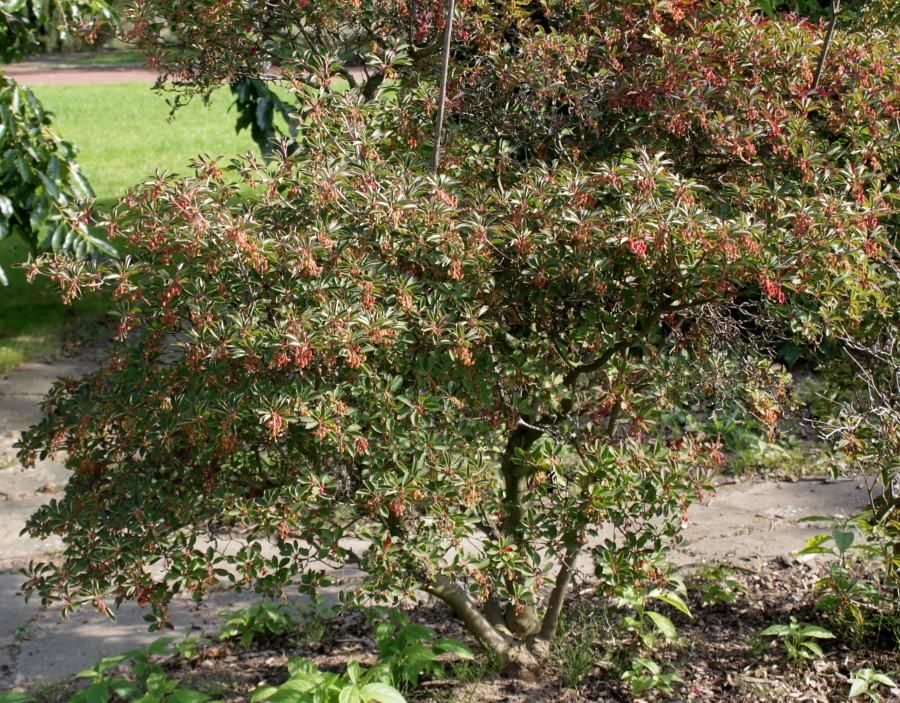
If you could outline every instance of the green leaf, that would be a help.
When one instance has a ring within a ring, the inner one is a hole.
[[[835,554],[834,550],[819,546],[830,539],[831,539],[831,535],[825,534],[817,534],[809,539],[803,549],[795,553],[795,556],[798,555],[822,553]]]
[[[301,674],[312,674],[317,673],[317,669],[314,663],[307,659],[302,657],[291,657],[288,661],[287,666],[288,672],[293,676]]]
[[[804,647],[820,657],[824,656],[824,653],[819,644],[810,640],[809,642],[803,642],[802,645]]]
[[[662,593],[653,595],[653,597],[670,605],[689,617],[693,617],[686,603],[680,595],[670,592],[668,593]]]
[[[400,650],[400,655],[405,658],[415,662],[432,661],[438,657],[433,650],[420,644],[414,644]]]
[[[102,680],[94,683],[86,689],[84,699],[86,703],[108,703],[109,697],[108,683]]]
[[[868,681],[861,679],[853,679],[848,695],[849,698],[853,698],[857,697],[867,691],[868,687]]]
[[[273,686],[265,685],[258,688],[253,692],[250,699],[251,703],[257,703],[257,701],[261,701],[268,700],[273,695],[278,692],[279,689]]]
[[[423,625],[409,624],[402,628],[401,632],[402,634],[411,636],[421,641],[430,641],[433,637],[433,631],[429,628]]]
[[[134,698],[140,693],[140,689],[133,683],[121,678],[114,678],[109,680],[109,688],[118,696],[126,700],[130,700]]]
[[[37,171],[38,176],[47,192],[54,200],[59,201],[61,193],[58,184],[41,171]]]
[[[366,702],[375,701],[378,703],[406,703],[406,700],[399,690],[387,684],[379,682],[375,682],[364,685],[360,690],[361,699]]]
[[[837,546],[839,553],[842,555],[847,552],[854,542],[855,534],[850,531],[843,531],[836,528],[832,531],[832,536]]]
[[[210,700],[208,696],[197,691],[193,691],[182,689],[174,689],[170,694],[169,700],[173,701],[176,703],[205,703]]]
[[[338,700],[339,703],[360,703],[361,699],[360,689],[354,685],[349,685],[342,689],[340,692]]]
[[[438,639],[434,644],[434,652],[451,654],[459,658],[470,660],[475,658],[470,649],[462,642],[456,639],[449,638]]]
[[[654,611],[647,611],[646,614],[653,622],[663,635],[668,639],[673,642],[677,640],[677,631],[674,625],[669,618],[662,614]]]
[[[36,699],[25,693],[15,692],[6,692],[4,693],[0,693],[0,703],[36,703]]]
[[[888,676],[884,674],[878,673],[874,673],[872,676],[872,680],[881,683],[886,686],[894,688],[898,686],[896,682]]]
[[[807,625],[800,631],[800,635],[804,637],[810,637],[824,639],[834,638],[836,636],[826,629],[815,625]]]
[[[782,624],[778,624],[767,627],[759,634],[762,636],[769,636],[778,637],[783,636],[789,633],[791,629],[787,626]]]

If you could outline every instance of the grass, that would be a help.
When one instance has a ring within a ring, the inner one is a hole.
[[[146,64],[146,57],[143,53],[129,49],[101,49],[89,51],[81,50],[73,52],[51,53],[26,57],[24,63],[44,63],[55,68],[143,68]]]
[[[141,68],[146,64],[146,57],[143,53],[136,51],[110,51],[102,50],[66,57],[63,65],[77,67],[130,68],[134,67]]]
[[[59,85],[37,86],[33,90],[46,107],[53,112],[54,126],[57,132],[74,143],[79,149],[79,163],[101,201],[110,202],[124,193],[128,187],[153,174],[154,169],[184,172],[190,159],[199,153],[230,155],[247,151],[254,146],[248,133],[234,134],[235,113],[227,111],[232,99],[226,89],[216,93],[207,107],[199,99],[180,109],[171,120],[166,97],[153,91],[147,83],[123,83],[98,85]]]
[[[5,374],[16,365],[35,360],[50,360],[61,352],[65,339],[74,335],[91,335],[97,328],[96,322],[108,311],[109,303],[104,297],[94,296],[65,305],[51,286],[42,280],[28,286],[23,271],[11,267],[27,258],[27,247],[12,238],[0,242],[0,263],[6,271],[10,281],[9,287],[2,290],[0,298],[0,374]]]
[[[37,86],[33,90],[48,109],[54,113],[54,129],[79,147],[79,162],[99,198],[101,207],[108,207],[131,186],[152,175],[155,169],[185,173],[190,160],[198,153],[227,156],[246,151],[254,146],[247,132],[234,135],[234,113],[229,113],[230,95],[224,90],[215,95],[208,107],[198,100],[179,110],[172,121],[166,98],[153,92],[148,84],[125,83],[98,85],[59,85]],[[52,287],[42,280],[28,286],[23,271],[13,267],[27,260],[28,250],[19,240],[7,239],[0,243],[0,262],[10,279],[10,285],[0,293],[0,374],[5,374],[13,367],[27,361],[49,359],[59,354],[66,336],[72,336],[73,327],[90,336],[95,324],[108,309],[109,301],[97,295],[65,306]]]

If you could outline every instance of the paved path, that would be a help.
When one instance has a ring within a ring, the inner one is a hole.
[[[0,65],[0,70],[24,86],[54,85],[102,84],[133,82],[154,83],[161,75],[156,71],[145,69],[137,65],[117,66],[77,63],[89,55],[81,54],[69,54],[52,56],[6,65]],[[359,80],[365,79],[363,69],[359,67],[349,67],[350,72]]]
[[[98,84],[132,82],[142,82],[151,83],[156,81],[159,75],[156,71],[147,70],[137,64],[114,66],[105,66],[101,64],[92,64],[83,62],[98,54],[83,53],[51,55],[4,66],[0,66],[1,70],[19,83],[26,86],[82,84]]]
[[[45,70],[23,70],[8,66],[5,73],[22,85],[29,86],[54,85],[97,84],[124,83],[128,82],[151,83],[156,82],[159,73],[137,68],[76,68]]]

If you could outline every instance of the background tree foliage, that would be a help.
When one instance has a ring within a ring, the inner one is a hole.
[[[0,73],[0,241],[10,236],[21,238],[34,253],[40,250],[65,251],[81,255],[99,250],[114,254],[114,249],[90,233],[85,205],[94,195],[77,166],[74,146],[51,131],[51,117],[32,92]],[[34,3],[29,0],[4,0],[0,5],[0,62],[9,63],[19,60],[40,46],[39,37],[53,27],[57,34],[68,32],[69,26],[84,22],[94,13],[108,13],[107,6],[96,0],[85,2]],[[6,276],[0,266],[0,283],[7,284]]]
[[[73,474],[64,499],[40,509],[29,524],[32,535],[62,534],[69,542],[61,563],[33,566],[28,589],[65,608],[137,598],[164,620],[166,603],[178,590],[202,593],[219,581],[276,593],[291,583],[319,585],[321,564],[357,560],[369,576],[355,598],[391,599],[423,590],[445,601],[512,674],[540,673],[580,554],[587,554],[605,585],[661,582],[658,556],[674,542],[688,504],[697,498],[718,453],[715,444],[672,423],[673,413],[701,399],[736,402],[765,425],[775,423],[789,399],[787,377],[773,361],[770,340],[789,336],[813,347],[891,308],[892,219],[900,143],[900,51],[895,33],[837,33],[818,88],[810,88],[825,28],[794,16],[767,17],[743,1],[460,0],[453,45],[449,124],[439,177],[429,167],[444,5],[430,0],[272,3],[155,0],[132,7],[130,37],[149,50],[180,90],[202,92],[245,79],[286,81],[296,98],[296,151],[263,165],[250,156],[226,166],[203,157],[193,178],[164,177],[133,190],[107,225],[137,253],[121,262],[47,261],[41,266],[70,296],[108,288],[119,302],[120,339],[97,374],[58,383],[44,404],[49,416],[22,439],[23,460],[65,450]],[[359,82],[344,67],[351,57],[363,62],[366,77]],[[363,553],[347,551],[351,534],[366,538]],[[351,83],[346,92],[331,89],[337,76]]]

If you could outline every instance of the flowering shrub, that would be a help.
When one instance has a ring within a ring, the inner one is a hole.
[[[311,589],[325,580],[319,565],[357,559],[368,577],[352,598],[389,599],[423,590],[445,601],[515,675],[540,670],[581,552],[592,552],[603,572],[651,584],[662,579],[652,556],[672,540],[718,454],[714,441],[663,424],[672,411],[703,398],[729,396],[766,423],[775,423],[787,398],[786,379],[768,355],[767,335],[789,333],[812,345],[879,303],[898,151],[899,45],[885,34],[836,34],[819,90],[809,90],[823,28],[794,20],[772,21],[736,3],[553,0],[528,11],[516,4],[461,1],[452,80],[450,126],[439,177],[429,170],[435,90],[424,47],[442,27],[438,4],[361,1],[356,3],[203,4],[174,61],[200,59],[210,72],[179,74],[202,88],[252,66],[263,52],[293,84],[298,104],[296,151],[263,165],[250,156],[226,165],[201,157],[192,178],[161,177],[133,189],[107,225],[136,254],[120,262],[46,261],[37,267],[71,296],[106,288],[119,301],[120,337],[100,371],[80,381],[61,380],[44,403],[48,417],[22,439],[22,459],[64,451],[73,473],[64,498],[41,509],[28,524],[32,535],[64,534],[69,542],[61,563],[33,566],[28,588],[64,609],[137,599],[164,621],[166,602],[178,591],[202,593],[219,581],[276,593],[293,581]],[[328,87],[341,69],[325,50],[369,27],[371,79],[342,93]],[[133,14],[135,35],[152,39],[155,19],[184,13],[179,2],[143,2]],[[302,27],[316,39],[263,40],[264,29]],[[350,553],[341,539],[354,534],[368,540],[364,553]]]

